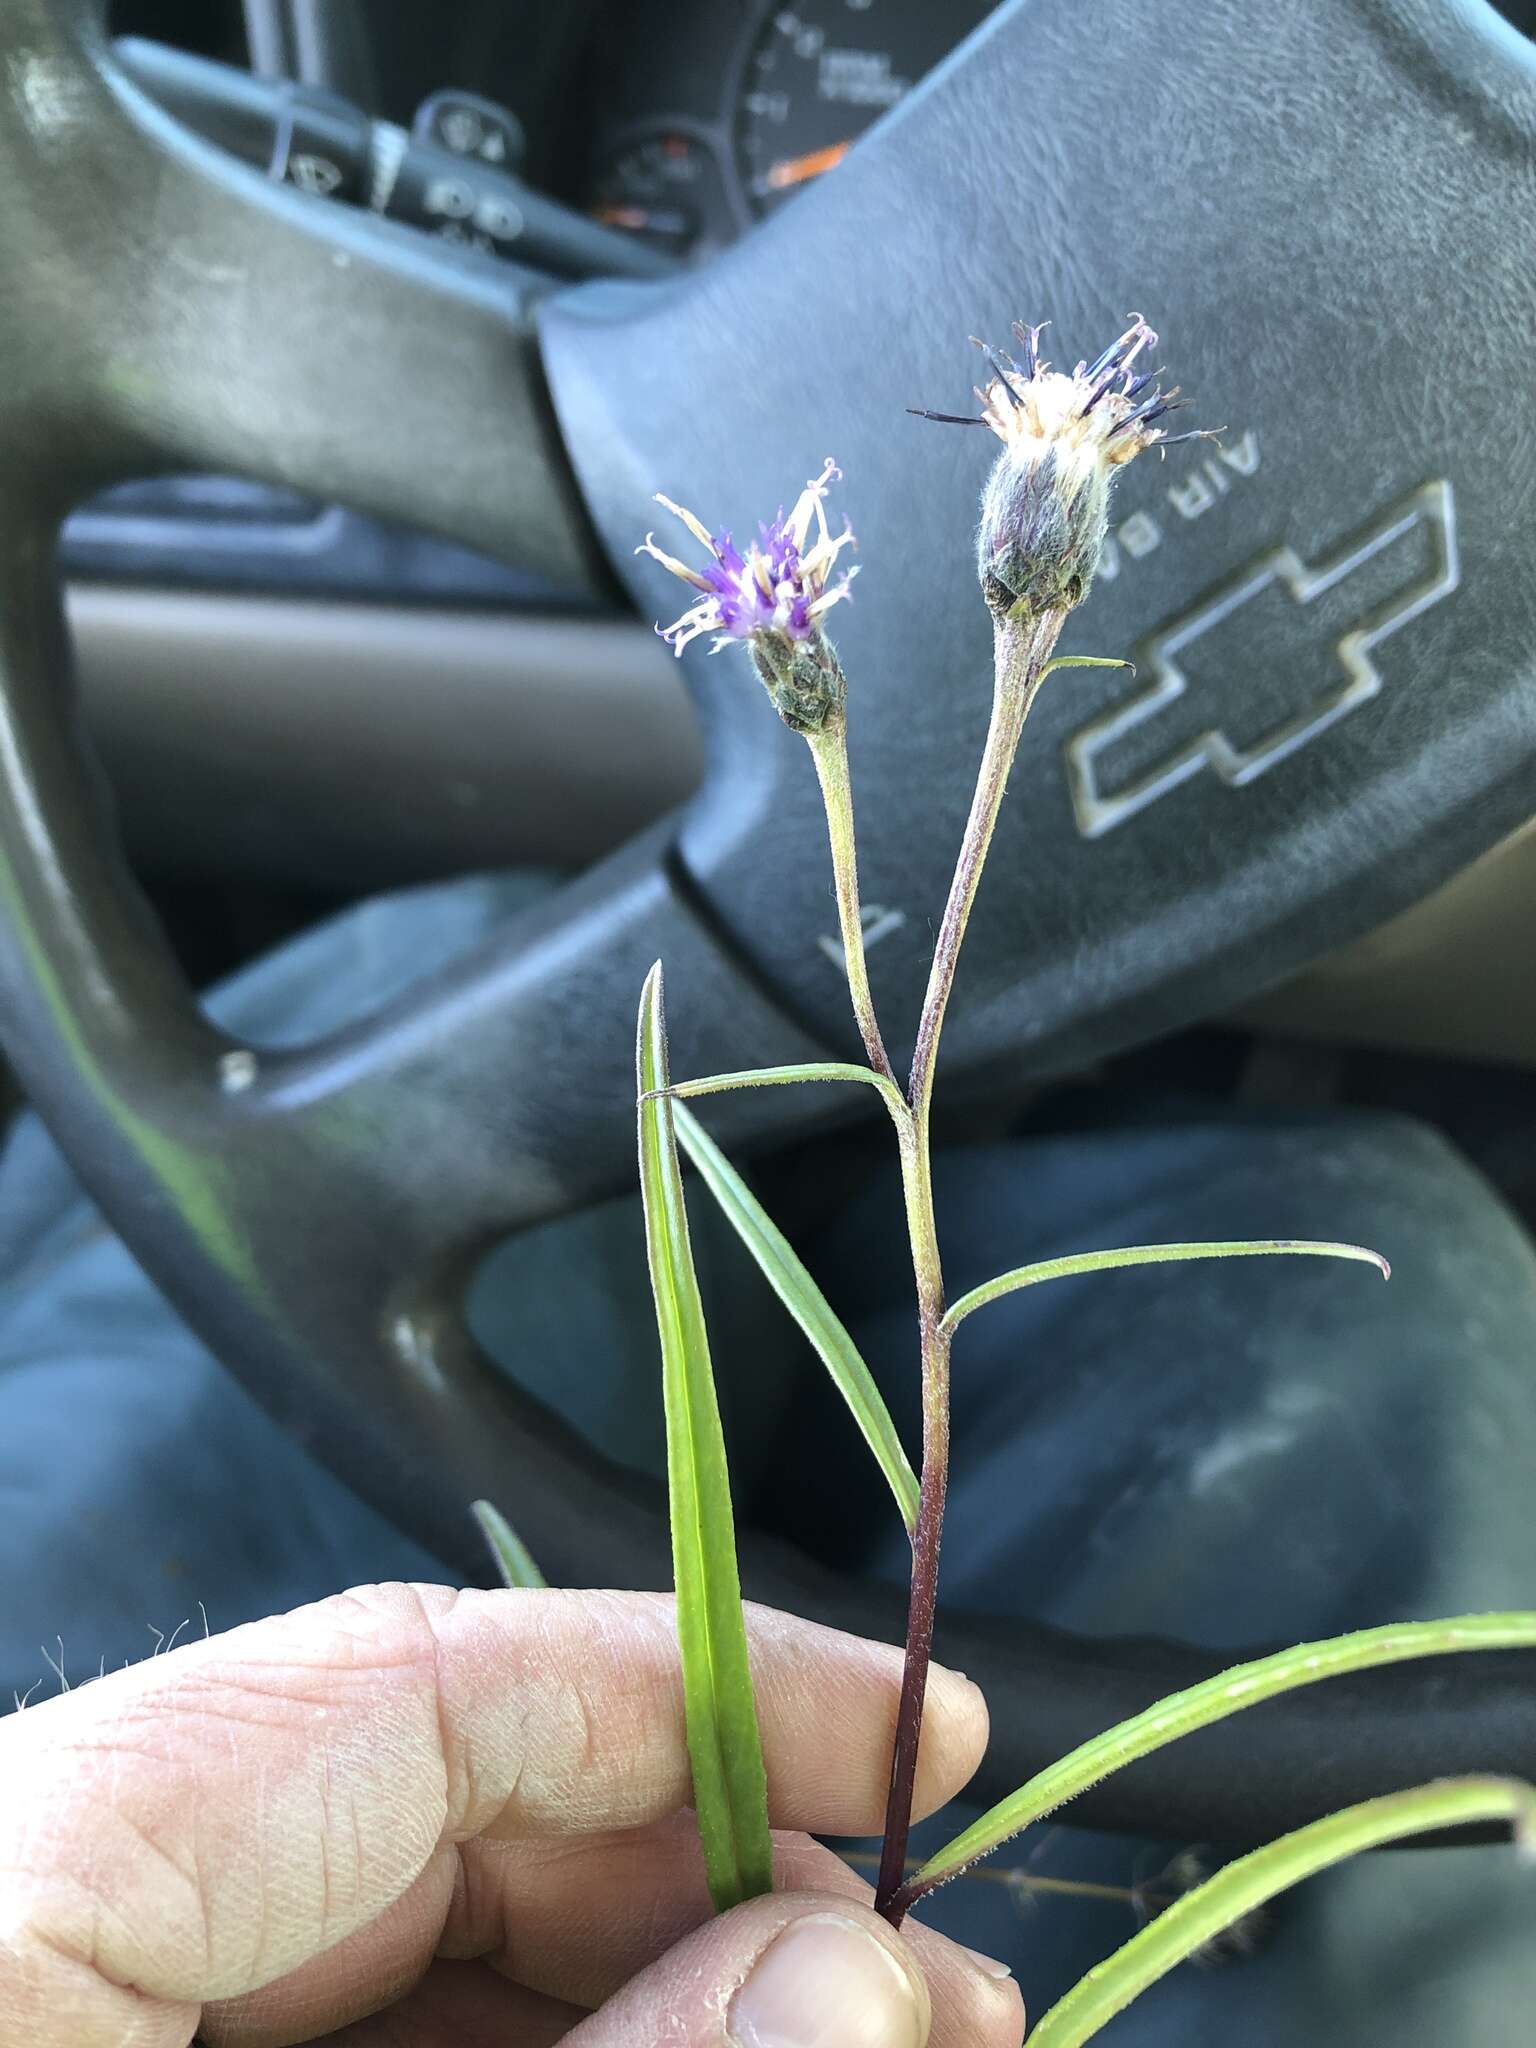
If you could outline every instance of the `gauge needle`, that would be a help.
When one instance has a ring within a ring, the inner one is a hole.
[[[851,137],[773,164],[759,180],[763,189],[771,191],[784,190],[821,175],[836,166],[848,152],[853,143]]]

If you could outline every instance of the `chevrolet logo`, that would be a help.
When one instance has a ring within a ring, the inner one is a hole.
[[[1382,642],[1459,586],[1459,568],[1452,486],[1444,479],[1428,482],[1387,508],[1325,560],[1311,566],[1285,545],[1262,553],[1177,618],[1146,637],[1134,650],[1139,672],[1152,675],[1149,686],[1084,725],[1066,742],[1066,769],[1078,829],[1085,838],[1099,838],[1207,768],[1231,788],[1242,788],[1308,744],[1380,691],[1383,679],[1373,657]],[[1105,788],[1098,765],[1106,749],[1183,698],[1189,680],[1179,660],[1184,650],[1272,585],[1279,585],[1298,606],[1306,606],[1421,525],[1430,539],[1431,566],[1417,582],[1377,604],[1333,644],[1342,679],[1245,749],[1214,727],[1200,734],[1118,788]]]

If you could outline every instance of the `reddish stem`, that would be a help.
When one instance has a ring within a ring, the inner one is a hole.
[[[948,1332],[941,1327],[942,1298],[925,1306],[923,1320],[923,1451],[918,1516],[914,1535],[905,1657],[876,1897],[876,1909],[898,1928],[908,1904],[902,1897],[935,1616],[949,1456]]]
[[[875,1908],[898,1928],[913,1899],[904,1879],[935,1612],[949,1460],[949,1331],[944,1324],[944,1288],[932,1199],[930,1147],[930,1109],[939,1040],[966,930],[1023,725],[1066,614],[1054,611],[1029,620],[997,620],[993,705],[982,761],[932,961],[908,1089],[909,1123],[899,1128],[905,1201],[919,1304],[922,1357],[923,1452],[917,1525],[914,1534],[906,1649]]]

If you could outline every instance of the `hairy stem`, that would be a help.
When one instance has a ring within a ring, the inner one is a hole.
[[[856,856],[851,787],[846,748],[846,722],[841,715],[830,718],[820,730],[805,734],[816,770],[825,808],[841,937],[853,1010],[868,1059],[876,1072],[894,1081],[895,1076],[880,1033],[867,971]]]
[[[902,1894],[937,1597],[939,1563],[949,1463],[949,1362],[951,1335],[944,1321],[944,1291],[934,1218],[926,1122],[913,1117],[898,1129],[903,1185],[919,1303],[921,1360],[922,1448],[918,1512],[914,1533],[905,1655],[876,1895],[876,1908],[899,1927],[903,1913]]]
[[[924,1124],[931,1098],[938,1045],[963,940],[1026,715],[1066,614],[1050,611],[1026,622],[1000,618],[995,625],[995,675],[992,713],[976,787],[936,945],[919,1027],[908,1094],[914,1112]]]
[[[949,1364],[950,1344],[931,1184],[930,1111],[938,1044],[961,947],[1022,729],[1065,615],[1052,612],[1028,622],[1001,619],[996,624],[994,700],[978,779],[935,949],[908,1089],[909,1122],[898,1125],[904,1194],[918,1300],[921,1350],[922,1456],[918,1518],[914,1535],[905,1659],[875,1907],[898,1927],[910,1900],[903,1883],[935,1615],[949,1457]]]

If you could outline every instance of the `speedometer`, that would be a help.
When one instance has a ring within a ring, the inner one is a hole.
[[[778,9],[767,19],[749,58],[738,111],[738,142],[746,186],[756,209],[766,212],[839,162],[857,137],[896,102],[990,11],[990,0],[823,0],[802,0],[795,7]]]

